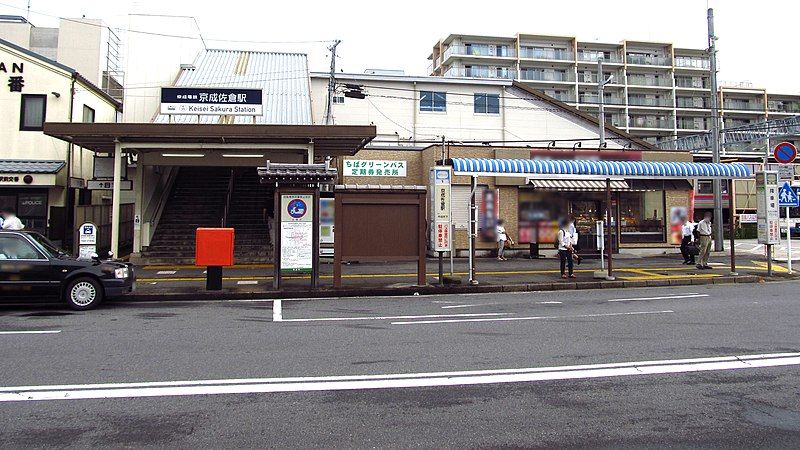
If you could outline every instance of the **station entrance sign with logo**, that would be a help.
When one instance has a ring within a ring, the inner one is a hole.
[[[280,268],[282,272],[301,273],[312,273],[314,258],[314,223],[313,219],[314,195],[310,194],[288,194],[282,193],[280,204]]]
[[[160,97],[160,113],[167,115],[217,115],[240,116],[263,116],[263,92],[259,89],[217,88],[206,88],[162,87]]]
[[[92,223],[84,223],[78,227],[77,233],[78,235],[78,259],[91,259],[97,252],[97,226]]]

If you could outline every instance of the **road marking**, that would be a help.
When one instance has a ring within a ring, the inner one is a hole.
[[[276,322],[282,321],[282,301],[280,300],[275,300],[272,305],[273,309],[273,321]]]
[[[445,309],[463,308],[472,307],[483,306],[494,305],[503,304],[498,302],[494,302],[492,303],[470,304],[455,305],[443,306],[440,308]]]
[[[672,295],[652,297],[625,298],[611,299],[606,301],[611,302],[639,301],[671,299],[696,298],[707,297],[711,296],[708,294],[688,293],[681,295]]]
[[[452,304],[457,303],[459,302],[451,301],[432,301],[432,303],[437,304]]]
[[[241,281],[237,281],[237,285],[257,285],[259,281],[255,280],[239,280]]]
[[[61,330],[22,330],[18,331],[0,331],[0,335],[10,335],[31,334],[56,334],[61,332]]]
[[[444,318],[453,317],[476,317],[499,316],[504,316],[509,314],[507,313],[471,313],[469,314],[445,314],[423,315],[391,316],[354,317],[315,318],[282,319],[282,322],[306,322],[329,321],[341,321],[364,320],[387,320],[410,319]]]
[[[177,270],[162,270],[157,272],[157,275],[173,275],[177,273]]]
[[[407,321],[391,322],[392,325],[408,325],[431,324],[457,323],[476,322],[522,321],[556,319],[587,318],[620,316],[633,315],[643,315],[660,314],[675,313],[671,310],[665,310],[661,311],[648,311],[636,312],[614,313],[605,313],[578,315],[562,316],[537,316],[515,317],[489,318],[455,319],[433,320]]]
[[[540,302],[536,302],[539,304],[561,304],[564,302],[556,301],[544,301]]]
[[[716,357],[598,364],[515,369],[372,375],[272,378],[236,379],[97,384],[75,385],[53,385],[0,387],[0,402],[158,397],[204,395],[355,390],[496,384],[655,375],[727,370],[733,370],[800,365],[800,352],[772,354],[740,355]]]

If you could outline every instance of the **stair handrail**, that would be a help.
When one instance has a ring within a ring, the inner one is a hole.
[[[230,177],[227,192],[225,204],[223,214],[222,220],[221,227],[226,227],[228,223],[228,217],[230,210],[230,206],[232,198],[234,185],[234,173],[235,169],[231,169]]]

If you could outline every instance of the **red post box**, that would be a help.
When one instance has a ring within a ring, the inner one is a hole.
[[[206,290],[222,290],[222,266],[232,266],[234,263],[234,228],[197,228],[196,233],[196,265],[201,266],[206,266],[207,281]]]

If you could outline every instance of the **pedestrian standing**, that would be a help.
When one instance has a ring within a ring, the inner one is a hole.
[[[560,270],[562,279],[571,278],[577,278],[573,273],[574,266],[572,256],[573,250],[572,237],[570,233],[570,221],[564,220],[561,224],[558,234],[558,250],[560,261]]]
[[[504,261],[508,260],[504,256],[505,249],[506,245],[513,245],[514,243],[513,239],[509,236],[504,227],[504,220],[498,220],[495,230],[497,242],[498,253],[497,260]]]
[[[689,251],[689,244],[694,243],[694,230],[695,224],[689,220],[688,216],[683,216],[682,233],[682,238],[680,248],[680,250],[684,260],[682,264],[687,265],[695,265],[696,263],[694,254]]]
[[[571,217],[570,220],[569,232],[571,237],[572,247],[571,256],[579,266],[582,261],[582,257],[577,253],[580,251],[579,242],[579,237],[577,229],[575,224],[577,220],[573,217]]]
[[[15,214],[14,210],[10,208],[4,208],[0,211],[0,215],[3,219],[2,224],[2,230],[21,230],[25,227],[20,220]]]
[[[711,269],[712,267],[708,265],[711,248],[712,238],[711,240],[712,233],[711,212],[706,212],[703,219],[697,225],[697,229],[700,253],[699,254],[699,263],[695,266],[699,269]]]

